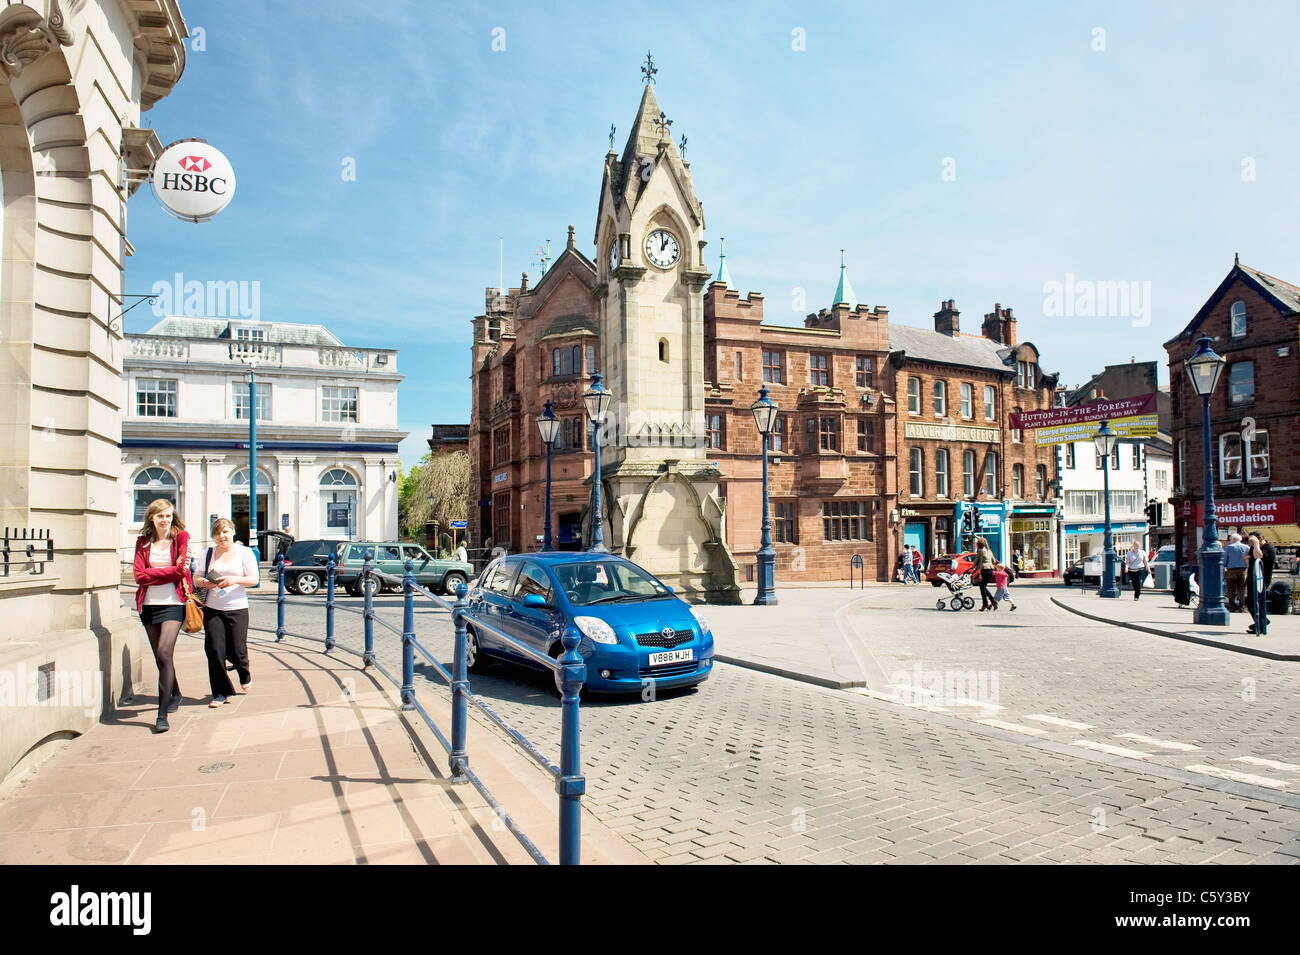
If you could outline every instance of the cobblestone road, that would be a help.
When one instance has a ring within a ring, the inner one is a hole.
[[[1300,799],[1282,787],[1260,787],[1185,771],[1190,764],[1237,765],[1246,775],[1284,776],[1286,770],[1231,761],[1237,753],[1283,765],[1296,761],[1293,678],[1286,665],[1175,642],[1166,643],[1071,616],[1023,587],[1017,614],[909,612],[909,605],[931,595],[918,589],[886,591],[852,618],[887,675],[930,670],[997,675],[996,712],[969,706],[970,683],[962,701],[940,698],[928,709],[904,706],[851,691],[834,691],[721,664],[702,687],[642,701],[594,701],[583,706],[583,754],[591,810],[651,858],[666,863],[825,862],[1300,862]],[[549,754],[558,755],[559,707],[548,676],[501,666],[473,679],[475,691]],[[446,613],[422,608],[415,628],[443,662],[450,658],[450,624]],[[290,609],[289,629],[322,631],[323,600]],[[360,619],[339,614],[339,641],[360,647]],[[399,641],[385,632],[375,640],[382,663],[397,666]],[[1203,747],[1174,755],[1119,733]],[[258,595],[253,612],[254,627],[273,622],[274,602]],[[384,598],[383,613],[400,623],[400,601]],[[1090,730],[1028,719],[1030,715],[1070,721]],[[1253,702],[1241,696],[1246,678],[1255,679]],[[1132,758],[1082,744],[1090,743],[1138,754]]]

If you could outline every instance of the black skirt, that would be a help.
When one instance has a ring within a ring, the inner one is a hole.
[[[172,605],[168,604],[152,605],[145,604],[140,614],[141,620],[145,627],[167,621],[179,621],[183,623],[185,616],[185,608],[183,604]]]

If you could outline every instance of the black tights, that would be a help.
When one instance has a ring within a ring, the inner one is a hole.
[[[167,717],[169,699],[173,695],[180,697],[180,691],[176,679],[173,657],[175,644],[177,640],[181,625],[180,621],[171,620],[149,625],[146,629],[159,674],[158,691],[158,717],[163,718]]]

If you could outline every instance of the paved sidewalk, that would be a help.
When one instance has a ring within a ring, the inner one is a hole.
[[[844,587],[785,587],[777,593],[777,606],[752,606],[756,590],[742,590],[742,605],[700,607],[714,632],[716,660],[836,689],[883,686],[885,677],[843,613],[853,605],[885,594],[891,585],[881,584],[855,589]]]
[[[1168,591],[1144,591],[1141,599],[1134,601],[1130,591],[1123,591],[1118,598],[1099,598],[1094,590],[1070,590],[1052,596],[1053,603],[1076,614],[1153,635],[1202,644],[1276,660],[1300,660],[1300,616],[1290,615],[1270,616],[1267,635],[1261,636],[1245,633],[1252,621],[1247,613],[1232,613],[1226,626],[1208,626],[1195,624],[1191,608],[1179,608]]]
[[[471,785],[451,785],[444,751],[416,713],[401,714],[396,691],[381,674],[362,671],[357,658],[298,643],[250,642],[253,685],[221,708],[209,708],[203,639],[183,634],[177,645],[178,678],[186,697],[167,734],[152,733],[156,702],[150,693],[67,745],[0,801],[0,864],[501,864],[533,861]],[[556,797],[551,779],[494,731],[471,720],[468,748],[472,768],[550,861],[557,861]],[[584,811],[583,863],[644,863],[646,859]],[[446,693],[421,694],[421,701],[446,733],[450,721]]]

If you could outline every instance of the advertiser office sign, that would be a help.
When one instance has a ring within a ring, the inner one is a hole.
[[[1220,527],[1230,526],[1287,525],[1296,523],[1295,497],[1259,498],[1215,501],[1216,521]],[[1194,516],[1197,526],[1203,525],[1203,502],[1196,502]]]
[[[170,145],[159,155],[153,167],[151,179],[155,194],[164,207],[178,218],[196,222],[207,220],[222,211],[233,198],[236,182],[232,164],[218,149],[201,140],[182,140]]]

